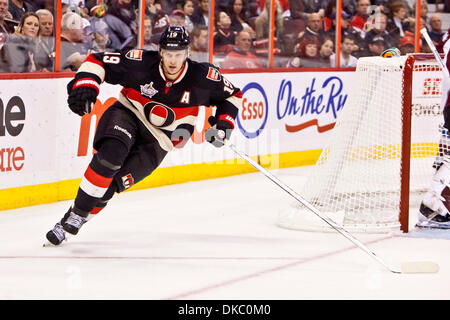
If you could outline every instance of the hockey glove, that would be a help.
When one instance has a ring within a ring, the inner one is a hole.
[[[208,121],[212,127],[205,131],[205,140],[213,145],[218,148],[224,146],[226,140],[228,140],[234,127],[231,121],[221,119],[217,120],[214,116],[208,117]],[[222,116],[226,118],[228,116]]]
[[[72,79],[67,86],[68,96],[68,100],[69,108],[75,113],[81,116],[87,113],[90,113],[92,109],[92,106],[96,101],[98,93],[98,88],[99,86],[95,80],[89,79]]]

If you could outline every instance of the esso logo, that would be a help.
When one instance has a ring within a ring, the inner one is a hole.
[[[242,91],[243,96],[242,99],[242,105],[237,118],[237,121],[239,128],[245,137],[250,139],[255,138],[262,132],[266,124],[268,116],[268,101],[264,90],[258,83],[252,82],[245,86]]]
[[[175,120],[175,115],[174,111],[170,108],[162,104],[153,102],[148,102],[144,107],[144,113],[149,122],[156,127],[166,127],[172,124]]]

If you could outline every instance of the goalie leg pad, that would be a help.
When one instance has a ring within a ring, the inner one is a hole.
[[[437,171],[433,178],[431,185],[422,202],[419,211],[419,219],[418,226],[450,228],[450,165],[448,161],[449,156],[445,154],[443,163]]]

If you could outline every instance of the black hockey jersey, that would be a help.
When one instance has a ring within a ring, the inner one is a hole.
[[[200,106],[217,106],[216,118],[231,122],[233,127],[241,102],[241,92],[239,88],[235,88],[219,71],[215,66],[207,63],[199,63],[188,59],[177,79],[170,81],[166,78],[162,69],[158,52],[134,49],[121,53],[102,52],[89,55],[85,62],[80,66],[75,77],[78,80],[86,80],[86,83],[92,83],[100,85],[103,81],[123,86],[118,101],[133,112],[159,142],[163,150],[170,151],[174,146],[181,147],[192,135]]]

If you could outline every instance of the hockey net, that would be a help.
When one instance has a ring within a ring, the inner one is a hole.
[[[416,54],[394,58],[371,57],[359,59],[352,87],[345,106],[338,116],[337,122],[329,142],[323,150],[315,167],[310,170],[310,175],[300,193],[312,205],[351,232],[383,233],[398,230],[408,231],[409,213],[419,206],[423,194],[428,188],[435,170],[433,165],[439,152],[440,141],[444,133],[442,126],[443,118],[440,110],[442,71],[432,55]],[[332,231],[328,225],[298,202],[281,211],[278,218],[278,225],[287,228],[311,231]]]

